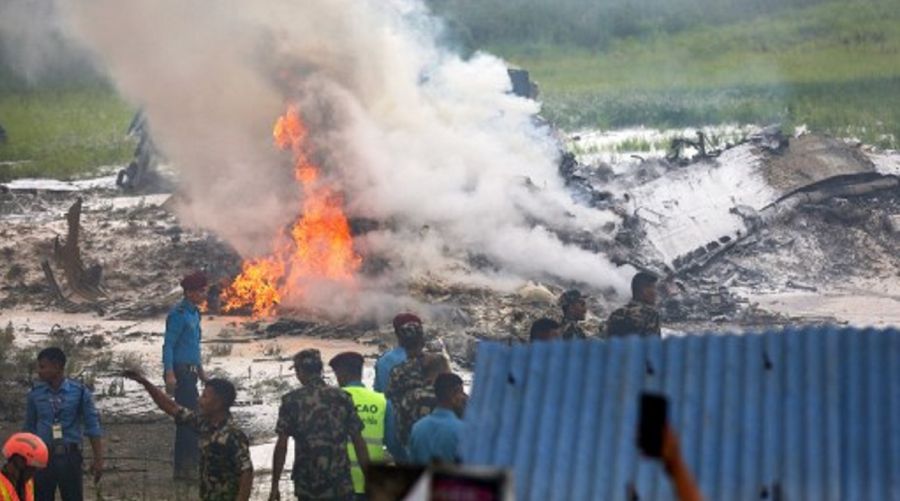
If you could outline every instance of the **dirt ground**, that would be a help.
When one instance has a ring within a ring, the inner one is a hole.
[[[104,475],[99,485],[95,485],[87,470],[91,462],[92,453],[88,443],[85,450],[85,498],[91,500],[120,501],[177,500],[190,501],[198,499],[198,493],[195,485],[175,483],[173,479],[172,460],[175,427],[165,415],[160,415],[137,421],[120,421],[104,424],[106,457]],[[271,454],[265,454],[265,463],[256,458],[264,454],[255,453],[254,458],[256,473],[251,500],[268,500],[270,477]],[[292,488],[288,472],[284,472],[280,485],[281,493],[286,499],[291,499]],[[20,423],[5,421],[0,421],[0,436],[7,436],[19,429]],[[254,452],[270,452],[268,447]]]
[[[171,461],[174,438],[174,426],[160,415],[156,420],[137,423],[104,423],[106,455],[105,473],[98,490],[89,477],[85,477],[86,499],[125,500],[176,499],[172,478]],[[18,430],[22,423],[8,422],[0,422],[0,435],[5,436]],[[91,450],[88,444],[85,451],[85,469],[90,465]]]

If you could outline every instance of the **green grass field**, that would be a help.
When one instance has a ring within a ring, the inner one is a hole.
[[[7,131],[7,142],[0,147],[0,180],[27,177],[50,177],[66,179],[97,173],[99,167],[124,164],[133,154],[134,142],[124,136],[134,111],[121,100],[114,91],[104,84],[67,87],[3,90],[0,94],[0,123]]]
[[[497,46],[492,49],[517,65],[528,69],[541,86],[545,116],[566,129],[591,127],[612,128],[640,125],[663,128],[734,123],[781,123],[787,126],[805,124],[812,130],[854,136],[884,147],[897,147],[900,136],[900,10],[895,2],[876,1],[851,4],[835,3],[789,11],[743,23],[693,29],[679,34],[616,41],[609,50],[598,52],[562,46]]]

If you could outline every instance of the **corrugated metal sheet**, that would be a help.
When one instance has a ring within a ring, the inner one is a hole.
[[[641,500],[673,499],[670,486],[657,463],[640,458],[635,446],[638,394],[645,389],[669,395],[671,420],[680,438],[683,453],[708,500],[900,500],[900,331],[810,328],[737,336],[710,335],[660,339],[623,338],[604,341],[539,343],[531,346],[509,346],[485,343],[479,349],[461,454],[466,464],[513,467],[519,500],[592,499],[625,500],[631,488]]]

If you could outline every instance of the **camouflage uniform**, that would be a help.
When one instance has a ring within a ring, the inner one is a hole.
[[[612,312],[607,322],[607,334],[609,337],[630,335],[655,336],[661,336],[660,319],[659,314],[655,307],[651,305],[633,300],[623,307]]]
[[[412,426],[415,422],[414,418],[418,413],[416,409],[423,394],[427,395],[429,391],[433,394],[433,390],[428,387],[421,358],[407,360],[394,368],[391,373],[385,394],[394,407],[397,437],[400,443],[405,447],[408,443]]]
[[[562,332],[562,338],[567,340],[576,339],[586,339],[587,337],[582,328],[579,321],[573,320],[563,319]]]
[[[198,433],[200,452],[200,498],[205,501],[232,501],[237,498],[241,474],[252,469],[248,437],[236,426],[230,414],[223,423],[215,426],[195,412],[181,407],[175,417],[176,423],[193,428]]]
[[[295,459],[292,476],[295,486],[295,493],[299,499],[351,499],[354,494],[347,444],[351,434],[362,432],[364,426],[357,413],[350,395],[339,388],[328,386],[319,378],[283,396],[275,433],[292,437],[295,442]]]
[[[401,404],[397,406],[396,416],[395,420],[398,440],[405,446],[408,445],[413,425],[419,420],[432,413],[437,405],[437,400],[432,387],[418,387],[408,392],[407,395],[400,400]]]
[[[569,314],[568,310],[574,305],[579,304],[586,309],[586,302],[589,296],[583,295],[579,290],[573,289],[566,291],[559,296],[558,303],[563,312],[561,335],[563,340],[582,339],[586,339],[587,337],[580,324],[580,320],[569,318]]]

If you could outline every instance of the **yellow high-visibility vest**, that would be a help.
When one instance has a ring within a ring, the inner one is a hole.
[[[362,436],[366,443],[370,461],[382,461],[384,457],[384,445],[385,421],[387,401],[383,394],[363,387],[352,386],[342,388],[351,395],[357,412],[364,425]],[[355,494],[365,494],[365,486],[363,473],[358,461],[356,453],[352,443],[348,443],[348,453],[351,464],[351,471]]]
[[[34,501],[34,487],[33,480],[29,480],[26,484],[26,496],[25,500],[20,500],[15,490],[15,488],[9,480],[0,472],[0,501]]]

